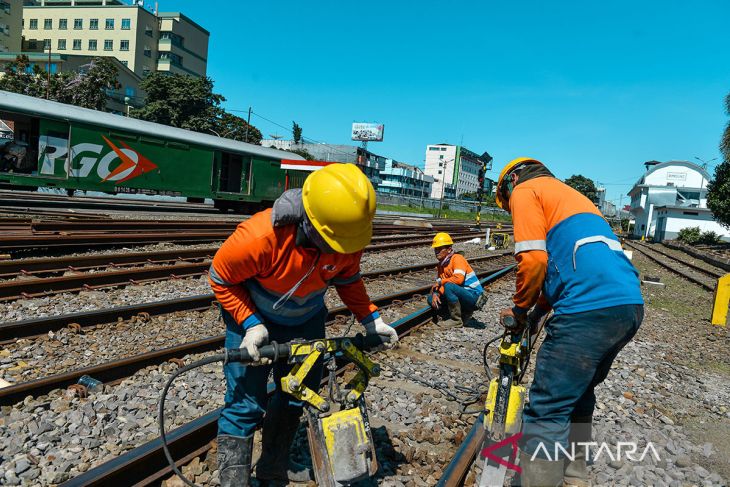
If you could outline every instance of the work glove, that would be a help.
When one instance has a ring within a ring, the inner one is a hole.
[[[379,317],[374,320],[365,324],[364,326],[366,330],[367,335],[379,335],[383,343],[382,347],[378,347],[378,349],[384,348],[389,349],[393,348],[398,343],[398,335],[395,329],[384,322],[382,318]]]
[[[267,344],[269,340],[268,330],[262,322],[246,330],[240,348],[247,351],[252,360],[253,364],[258,365],[263,365],[270,364],[271,360],[268,358],[261,359],[259,349],[262,346]]]
[[[499,317],[500,323],[508,332],[518,332],[523,329],[527,322],[527,312],[524,310],[515,306],[515,307],[503,309],[500,313]]]

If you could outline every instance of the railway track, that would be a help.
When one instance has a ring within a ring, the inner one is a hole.
[[[223,335],[140,354],[136,356],[76,370],[9,386],[0,390],[0,405],[8,405],[28,395],[36,396],[57,388],[73,384],[83,375],[89,375],[105,382],[123,379],[129,371],[135,371],[154,363],[194,353],[200,353],[222,347]],[[89,326],[97,326],[105,322],[109,324],[116,323],[121,316],[144,316],[144,320],[150,318],[150,311],[163,314],[180,311],[208,310],[214,302],[214,295],[210,294],[191,298],[172,300],[168,302],[153,303],[153,309],[144,304],[139,307],[148,311],[134,310],[135,314],[129,315],[130,310],[100,310],[96,312],[89,312],[85,324]],[[11,322],[0,325],[0,331],[5,343],[23,337],[35,336],[55,330],[67,324],[78,331],[83,327],[77,320],[69,324],[70,320],[79,317],[72,315],[17,322]],[[379,306],[386,306],[426,294],[429,291],[433,275],[422,277],[420,285],[406,289],[401,285],[398,292],[374,298],[374,302]],[[433,267],[433,263],[416,266],[378,271],[366,274],[367,277],[378,277],[404,275]],[[505,253],[478,259],[472,259],[473,265],[477,267],[494,263],[488,270],[477,270],[478,275],[482,276],[494,271],[494,266],[499,260],[505,258]],[[332,308],[330,319],[335,320],[337,316],[347,312],[343,307]]]
[[[17,279],[0,282],[0,302],[26,298],[41,297],[60,293],[122,286],[162,280],[184,278],[206,274],[211,263],[211,259],[217,248],[183,250],[146,253],[108,254],[77,258],[41,259],[16,262],[12,261],[0,262],[0,277],[20,275],[27,276],[22,279]],[[366,247],[366,252],[376,252],[430,243],[430,239],[413,239],[381,237],[378,243]],[[122,264],[129,265],[152,264],[166,263],[168,265],[149,265],[142,267],[87,273],[78,272],[103,266],[118,267]],[[59,277],[38,277],[38,275],[61,271],[73,273]],[[464,241],[474,237],[472,233],[454,235],[454,241]],[[407,272],[415,272],[415,268]]]
[[[73,478],[62,484],[66,487],[77,486],[133,485],[141,486],[157,484],[171,473],[161,447],[161,440],[157,438],[133,449],[114,459]],[[168,433],[168,438],[173,456],[177,459],[178,467],[185,464],[209,451],[217,432],[217,420],[220,410],[216,409]],[[422,306],[418,309],[410,312],[391,324],[402,337],[414,332],[432,321],[430,308]],[[485,276],[482,282],[491,283],[508,274],[515,266],[510,264]],[[406,453],[403,460],[418,463],[423,450],[409,449]],[[375,427],[382,422],[376,409],[371,409],[371,424]],[[379,456],[384,456],[386,460],[395,454],[391,446],[384,452],[379,450]],[[458,438],[452,438],[445,447],[459,442]],[[399,438],[409,436],[401,430]],[[418,431],[414,435],[422,436],[422,430]],[[376,383],[370,387],[383,387]],[[481,398],[477,397],[474,402],[479,403]],[[407,343],[403,348],[409,348]],[[433,412],[428,417],[433,417]]]
[[[0,343],[7,343],[20,338],[30,338],[58,330],[69,326],[81,328],[113,323],[139,316],[147,317],[181,311],[200,311],[209,308],[214,301],[214,294],[201,295],[119,307],[11,322],[0,323]],[[362,273],[364,279],[381,278],[387,276],[396,276],[405,274],[420,273],[435,268],[435,263],[430,262],[417,265]],[[476,267],[498,261],[510,255],[509,250],[482,257],[471,258],[470,262]],[[426,277],[426,280],[432,279],[432,275]]]
[[[722,270],[706,265],[699,265],[688,262],[687,259],[682,260],[677,256],[658,248],[658,245],[652,245],[630,241],[624,241],[625,245],[640,252],[652,261],[667,269],[685,279],[710,291],[714,291],[717,283],[717,279],[725,274]]]

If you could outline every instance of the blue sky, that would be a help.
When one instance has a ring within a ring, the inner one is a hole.
[[[288,128],[296,120],[307,138],[334,143],[348,143],[352,121],[377,121],[385,124],[385,141],[369,145],[375,153],[422,166],[427,143],[460,143],[479,153],[487,150],[495,159],[493,179],[506,161],[523,155],[541,159],[562,179],[578,172],[606,185],[609,199],[619,199],[641,175],[644,161],[719,157],[718,142],[728,118],[724,111],[724,98],[730,91],[730,36],[727,32],[730,2],[724,1],[498,1],[388,1],[244,2],[161,0],[160,11],[180,10],[210,31],[209,73],[230,109],[253,111]],[[256,115],[251,120],[265,134],[291,135]]]

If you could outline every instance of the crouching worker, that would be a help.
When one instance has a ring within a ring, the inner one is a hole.
[[[450,319],[443,321],[440,326],[447,328],[461,327],[470,320],[474,311],[481,308],[486,302],[487,298],[483,288],[473,269],[462,255],[455,253],[453,249],[453,241],[448,233],[440,232],[434,238],[432,246],[438,262],[436,283],[432,287],[427,300],[434,310],[450,315]]]
[[[398,341],[397,332],[379,316],[378,309],[369,298],[360,274],[361,253],[371,239],[376,202],[373,187],[364,174],[353,164],[332,164],[309,175],[302,188],[286,191],[274,204],[273,208],[258,213],[239,225],[215,255],[210,271],[210,283],[221,306],[226,329],[225,348],[245,348],[258,363],[254,367],[231,362],[223,367],[227,386],[224,406],[218,424],[218,457],[221,486],[249,486],[254,431],[263,421],[261,457],[256,466],[256,476],[259,480],[277,482],[307,482],[314,478],[310,469],[289,460],[289,450],[299,425],[304,405],[280,390],[280,379],[292,369],[290,365],[259,360],[259,348],[271,340],[281,343],[297,339],[313,340],[325,337],[325,319],[327,315],[324,299],[328,284],[334,285],[341,299],[363,324],[368,334],[378,334],[388,347]],[[318,391],[322,366],[319,362],[304,382],[307,387]],[[272,368],[277,389],[271,399],[267,399],[267,381]]]

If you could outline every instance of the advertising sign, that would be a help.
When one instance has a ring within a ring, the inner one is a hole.
[[[375,123],[352,123],[352,132],[351,139],[355,141],[383,141],[384,125]]]

